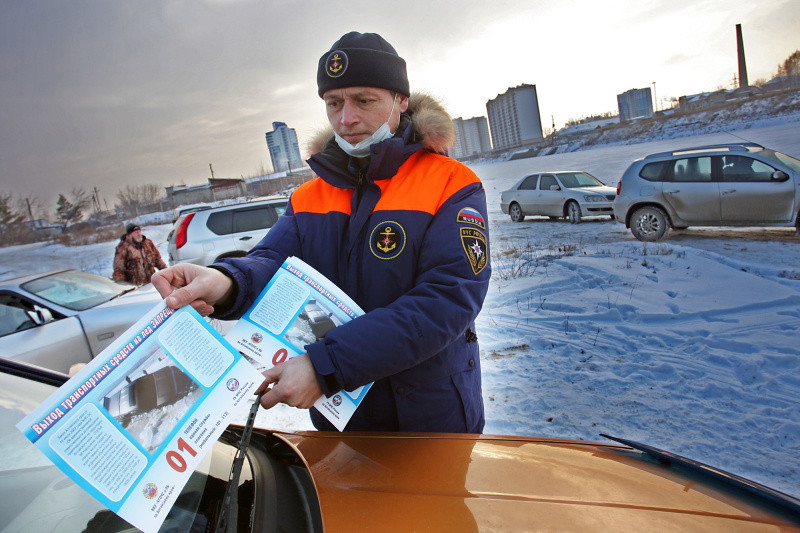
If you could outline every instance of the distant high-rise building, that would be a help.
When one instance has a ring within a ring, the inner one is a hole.
[[[456,142],[454,147],[452,156],[456,158],[465,157],[491,151],[491,144],[487,119],[484,117],[475,117],[468,119],[457,118],[453,120],[456,134]]]
[[[491,131],[492,144],[495,150],[516,147],[534,143],[543,139],[536,85],[523,84],[514,88],[509,88],[506,93],[498,95],[495,99],[490,100],[486,103],[489,124]]]
[[[300,155],[296,133],[293,128],[288,128],[284,122],[273,122],[273,131],[266,133],[266,140],[270,153],[272,165],[275,172],[287,171],[291,168],[298,168],[303,166],[303,162]]]
[[[632,89],[617,95],[620,121],[622,122],[640,118],[644,118],[653,116],[653,104],[650,87],[641,89]]]

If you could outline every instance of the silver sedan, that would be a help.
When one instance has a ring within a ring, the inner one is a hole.
[[[72,364],[88,362],[135,322],[153,308],[161,298],[157,291],[149,284],[137,289],[135,285],[112,280],[95,274],[73,270],[67,270],[27,276],[0,282],[0,352],[5,357],[67,373]]]
[[[523,178],[510,189],[501,193],[501,208],[504,214],[509,214],[513,222],[523,222],[526,216],[535,215],[548,216],[553,219],[565,217],[573,224],[580,223],[583,217],[604,215],[613,218],[613,202],[616,196],[616,189],[607,186],[588,173],[577,171],[559,171],[534,174]]]

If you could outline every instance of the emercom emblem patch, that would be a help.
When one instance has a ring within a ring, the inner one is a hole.
[[[475,275],[477,275],[485,268],[488,263],[488,249],[486,237],[481,231],[473,228],[460,228],[460,233],[462,245]]]
[[[377,258],[387,260],[396,258],[403,251],[406,241],[406,236],[404,230],[400,224],[392,221],[386,221],[380,223],[372,230],[370,238],[370,249]]]

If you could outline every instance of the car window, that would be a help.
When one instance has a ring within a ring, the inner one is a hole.
[[[554,176],[550,175],[543,175],[541,178],[541,182],[540,186],[541,190],[552,190],[552,186],[558,187],[558,184]]]
[[[538,173],[537,175],[533,175],[526,177],[520,185],[518,190],[536,190],[538,178]]]
[[[14,426],[56,391],[56,387],[30,379],[1,372],[0,377],[0,447],[4,454],[0,466],[0,475],[3,479],[2,493],[5,498],[0,499],[0,531],[82,531],[102,532],[134,531],[129,525],[108,510],[98,501],[71,480]],[[160,531],[205,531],[216,519],[225,490],[225,485],[235,450],[229,446],[218,442],[194,472],[170,511]],[[242,471],[241,486],[254,485],[253,468],[249,455]],[[240,490],[240,508],[250,514],[251,496]]]
[[[227,210],[210,214],[206,224],[209,230],[210,230],[217,235],[227,235],[233,233],[233,219],[231,210]]]
[[[663,173],[665,168],[669,166],[670,161],[661,161],[647,164],[641,169],[639,176],[648,181],[661,181]]]
[[[233,227],[235,233],[260,230],[271,227],[277,219],[277,214],[271,206],[262,206],[254,208],[233,211]]]
[[[3,293],[0,297],[0,336],[2,336],[19,331],[25,330],[35,326],[34,322],[26,311],[25,304],[17,298]]]
[[[24,290],[48,301],[76,311],[86,310],[106,302],[123,293],[136,287],[130,283],[117,281],[94,274],[78,271],[67,271],[57,273],[27,282],[21,285]]]
[[[574,173],[562,173],[558,176],[564,187],[569,188],[594,187],[601,186],[604,184],[592,176],[588,174],[580,172],[576,172]]]
[[[726,182],[763,182],[770,181],[772,176],[776,169],[760,161],[745,156],[733,155],[723,156],[722,175],[722,180]]]
[[[672,181],[679,182],[708,182],[712,181],[712,174],[711,157],[693,157],[680,159],[674,161],[672,176]]]
[[[780,165],[785,165],[794,172],[800,172],[800,160],[782,153],[772,150],[766,149],[759,152],[760,156],[768,159]]]

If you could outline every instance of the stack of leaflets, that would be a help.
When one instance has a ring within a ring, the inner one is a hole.
[[[363,314],[359,306],[320,273],[298,259],[291,256],[274,276],[250,309],[225,337],[234,348],[267,368],[271,368],[289,358],[305,353],[304,346],[319,341],[331,329]],[[341,432],[372,385],[368,384],[353,391],[343,391],[328,398],[322,396],[314,406]]]
[[[244,354],[267,369],[305,351],[303,346],[321,339],[328,330],[364,313],[356,304],[327,279],[297,258],[288,258],[244,317],[234,327],[225,339],[189,306],[174,311],[162,301],[19,423],[16,427],[65,473],[102,504],[145,533],[156,533],[187,481],[233,418],[254,398],[253,394],[264,378]],[[321,399],[315,405],[341,432],[368,390],[370,385]]]

